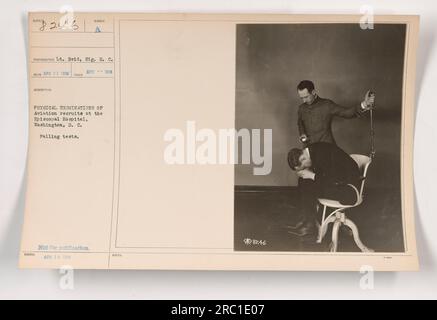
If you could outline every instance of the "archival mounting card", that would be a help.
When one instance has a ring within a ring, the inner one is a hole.
[[[413,140],[415,69],[419,22],[418,16],[377,16],[370,18],[352,15],[178,14],[122,13],[58,13],[30,12],[28,18],[29,133],[26,202],[19,267],[30,268],[144,269],[235,270],[359,270],[364,267],[380,270],[417,270],[413,188]]]

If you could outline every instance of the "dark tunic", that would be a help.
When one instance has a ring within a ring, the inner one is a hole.
[[[315,174],[315,182],[319,185],[323,186],[324,189],[340,184],[346,184],[350,183],[355,185],[359,181],[360,173],[357,163],[347,153],[337,146],[330,143],[319,143],[321,142],[312,144],[308,147],[310,156],[312,163],[312,170]]]
[[[326,142],[336,144],[331,129],[331,123],[334,116],[338,116],[344,118],[353,118],[359,116],[361,113],[361,106],[349,108],[341,106],[331,100],[318,97],[315,100],[311,105],[304,103],[299,106],[298,111],[298,123],[299,135],[306,134],[309,139],[310,144],[317,142]]]
[[[357,197],[355,191],[346,184],[352,184],[358,187],[360,180],[360,172],[357,164],[349,155],[337,146],[331,143],[318,142],[308,146],[310,156],[312,163],[311,169],[315,174],[314,180],[299,178],[298,185],[299,205],[303,215],[312,220],[316,219],[316,212],[315,208],[319,198],[325,198],[338,201],[342,204],[351,205],[357,201]]]

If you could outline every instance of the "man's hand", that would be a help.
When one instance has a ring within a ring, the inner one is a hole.
[[[366,94],[364,99],[361,105],[364,111],[367,111],[374,107],[375,101],[375,93],[370,90],[369,89]]]
[[[314,180],[315,176],[315,173],[308,169],[303,169],[296,172],[297,176],[304,179],[310,179]]]
[[[306,134],[301,134],[299,138],[302,143],[304,143],[308,142],[308,138]]]

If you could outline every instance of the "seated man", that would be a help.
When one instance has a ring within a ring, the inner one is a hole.
[[[342,204],[348,205],[353,204],[357,201],[356,191],[347,184],[351,184],[358,186],[360,179],[360,172],[357,164],[350,156],[337,146],[333,144],[324,142],[317,142],[304,149],[292,149],[288,154],[288,163],[292,170],[295,170],[298,176],[299,207],[302,219],[293,229],[296,229],[292,233],[301,236],[315,235],[317,230],[316,225],[316,207],[318,198],[325,198],[339,201]]]

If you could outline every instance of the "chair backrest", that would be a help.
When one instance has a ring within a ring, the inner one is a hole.
[[[370,157],[364,155],[356,154],[350,154],[351,158],[356,162],[363,178],[361,182],[359,193],[360,193],[360,198],[362,198],[364,187],[365,182],[368,168],[371,162],[372,161]]]

